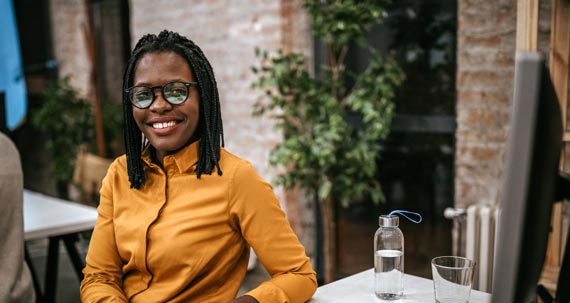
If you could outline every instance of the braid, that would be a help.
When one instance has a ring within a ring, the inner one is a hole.
[[[186,59],[193,74],[195,80],[198,84],[199,100],[199,124],[196,130],[199,134],[200,140],[199,144],[197,169],[196,170],[198,179],[203,174],[211,174],[215,166],[218,175],[223,175],[219,165],[220,151],[220,146],[224,147],[223,130],[220,103],[217,85],[212,67],[201,49],[189,39],[174,32],[164,30],[159,35],[147,34],[138,41],[127,64],[123,80],[123,103],[125,126],[124,137],[127,160],[127,167],[131,188],[139,189],[145,182],[143,163],[141,157],[143,146],[142,135],[135,122],[132,111],[132,107],[126,90],[133,85],[134,69],[138,60],[146,53],[174,52]]]

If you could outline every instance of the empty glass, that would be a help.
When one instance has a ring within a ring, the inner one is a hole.
[[[469,302],[470,294],[473,278],[475,262],[467,258],[452,256],[443,256],[432,259],[431,263],[436,303],[465,303]]]

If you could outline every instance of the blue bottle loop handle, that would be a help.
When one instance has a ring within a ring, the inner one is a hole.
[[[422,217],[419,213],[403,210],[392,210],[387,216],[387,217],[391,217],[392,215],[399,214],[406,218],[410,221],[414,223],[418,224],[422,221]],[[405,214],[409,214],[417,216],[419,218],[418,220],[414,220]]]

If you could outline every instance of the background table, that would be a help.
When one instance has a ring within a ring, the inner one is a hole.
[[[94,207],[88,206],[73,202],[67,201],[46,195],[27,190],[24,190],[24,236],[25,240],[31,240],[85,231],[93,228],[97,218],[97,212]]]
[[[355,303],[369,303],[390,302],[378,299],[374,293],[374,269],[370,269],[365,271],[325,285],[318,288],[310,303],[344,303],[348,302]],[[403,298],[393,302],[404,303],[426,303],[435,302],[433,284],[432,280],[418,277],[406,274],[404,278],[404,294]],[[491,295],[487,293],[472,290],[469,303],[487,303],[491,302]]]
[[[55,302],[55,296],[59,251],[59,242],[62,241],[65,245],[70,258],[79,280],[83,279],[82,269],[84,264],[75,244],[78,238],[78,233],[92,229],[96,223],[97,215],[97,210],[93,207],[83,205],[34,192],[28,190],[24,190],[24,238],[26,241],[35,239],[48,238],[49,242],[45,276],[45,285],[44,292],[42,295],[38,279],[28,252],[26,248],[26,260],[31,270],[34,282],[34,286],[38,303],[44,301],[47,303]]]

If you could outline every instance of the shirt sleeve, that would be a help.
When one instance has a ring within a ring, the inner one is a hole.
[[[272,278],[251,291],[246,293],[261,302],[278,303],[289,303],[304,302],[310,299],[317,289],[316,275],[313,270],[304,248],[290,226],[270,185],[255,172],[249,163],[241,163],[232,179],[232,185],[230,191],[230,214],[236,217],[238,226],[247,242],[251,245],[259,259]]]
[[[117,161],[110,168],[106,176],[103,180],[98,211],[98,218],[92,235],[86,260],[86,267],[83,269],[84,277],[80,287],[80,294],[82,302],[86,303],[105,302],[128,302],[128,301],[122,290],[122,278],[121,261],[116,244],[115,239],[113,220],[113,204],[112,187]]]

